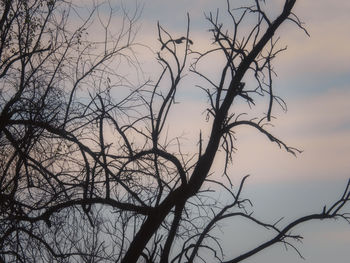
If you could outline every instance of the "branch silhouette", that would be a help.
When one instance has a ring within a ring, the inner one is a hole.
[[[169,43],[173,42],[175,44],[182,44],[184,40],[186,42],[187,42],[192,45],[193,43],[193,41],[192,40],[188,38],[183,36],[183,37],[176,39],[170,39],[162,45],[161,50],[163,50]]]

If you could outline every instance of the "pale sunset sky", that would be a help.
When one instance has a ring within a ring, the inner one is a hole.
[[[323,206],[335,200],[341,194],[350,174],[350,0],[334,0],[299,0],[294,11],[304,23],[309,33],[310,38],[293,24],[287,22],[277,33],[281,38],[281,46],[287,45],[288,49],[277,58],[274,65],[275,70],[278,75],[274,80],[275,93],[284,98],[288,106],[287,114],[276,108],[275,114],[277,118],[271,131],[288,144],[302,149],[303,153],[295,157],[280,149],[254,130],[242,129],[237,132],[237,149],[232,170],[232,180],[237,183],[246,174],[251,174],[244,193],[253,200],[255,214],[260,218],[275,221],[284,216],[282,223],[288,224],[289,220],[309,213],[321,211]],[[164,0],[146,0],[138,2],[144,7],[140,20],[141,26],[137,37],[156,50],[161,46],[157,43],[156,24],[157,20],[174,36],[183,36],[186,30],[186,13],[189,12],[191,20],[190,36],[194,43],[193,48],[205,48],[211,37],[208,31],[209,24],[204,18],[204,12],[215,11],[219,7],[224,18],[226,4],[226,0],[180,0],[176,1]],[[291,249],[286,250],[282,245],[277,245],[246,261],[250,263],[273,262],[295,263],[299,262],[314,263],[325,263],[329,262],[342,263],[349,262],[350,254],[350,225],[341,220],[308,223],[296,229],[295,233],[304,235],[303,244],[296,244],[305,259],[304,261]],[[172,114],[170,126],[173,133],[182,134],[190,141],[198,138],[199,128],[205,125],[203,112],[206,100],[203,94],[195,91],[195,84],[189,75],[184,80],[179,92],[179,105]],[[241,221],[236,224],[229,223],[223,227],[226,233],[232,232],[223,239],[227,255],[236,255],[269,237],[263,230],[253,228]],[[266,0],[272,14],[282,6],[283,0]],[[214,61],[207,68],[217,73]],[[232,7],[246,1],[231,1]]]
[[[236,136],[236,145],[237,151],[233,159],[232,181],[237,184],[244,175],[250,174],[243,196],[252,199],[254,213],[257,218],[274,222],[283,217],[280,226],[285,225],[292,219],[311,213],[321,212],[324,205],[328,205],[342,194],[350,172],[350,0],[298,0],[294,12],[304,22],[310,38],[292,22],[286,22],[276,34],[281,36],[280,43],[281,47],[288,46],[287,50],[279,55],[273,65],[278,76],[274,79],[275,93],[282,97],[289,107],[286,113],[276,107],[274,114],[277,118],[269,130],[289,145],[304,151],[296,157],[287,153],[255,131],[247,128],[238,130]],[[225,23],[226,0],[139,0],[138,3],[143,9],[138,23],[139,29],[136,40],[150,47],[155,52],[159,51],[160,45],[157,41],[156,25],[157,21],[176,38],[186,34],[186,14],[189,13],[191,18],[190,37],[194,44],[193,49],[205,49],[210,43],[209,23],[204,19],[204,13],[215,12],[218,7]],[[342,263],[349,262],[350,254],[350,225],[341,220],[333,221],[311,222],[296,229],[293,234],[303,234],[303,244],[295,244],[306,260],[301,259],[291,248],[287,250],[281,245],[276,245],[244,262],[251,263],[277,262],[292,263],[304,262],[309,263]],[[168,126],[171,136],[182,136],[184,144],[195,145],[201,128],[204,135],[209,126],[204,115],[206,96],[194,86],[198,83],[188,73],[179,88],[177,104],[173,109]],[[241,221],[235,223],[229,222],[223,226],[224,233],[229,234],[222,238],[226,255],[237,255],[260,243],[269,236],[263,229],[253,227]],[[139,54],[146,76],[156,73],[157,63],[150,51]],[[265,0],[271,14],[275,16],[285,0]],[[205,70],[215,78],[215,73],[219,71],[215,59],[205,66]],[[251,1],[234,0],[231,4],[232,8]],[[125,4],[131,11],[136,2],[132,0]],[[220,170],[222,163],[219,156],[214,168]],[[260,114],[267,110],[262,103],[263,108],[258,108]]]

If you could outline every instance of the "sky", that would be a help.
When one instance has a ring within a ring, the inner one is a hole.
[[[299,0],[294,11],[305,24],[310,37],[291,23],[287,23],[280,28],[281,45],[287,45],[288,49],[277,58],[274,67],[278,75],[274,80],[275,90],[287,103],[289,109],[286,113],[276,109],[277,118],[271,131],[289,145],[299,148],[304,152],[295,157],[282,150],[255,131],[248,129],[241,129],[237,132],[236,153],[233,159],[232,180],[237,184],[246,173],[250,175],[244,194],[253,200],[255,213],[262,219],[276,220],[284,216],[282,223],[310,212],[320,212],[324,204],[329,204],[341,195],[350,174],[350,39],[350,2],[346,0],[331,1],[333,0],[305,1]],[[151,0],[138,1],[143,8],[138,38],[156,51],[161,46],[157,43],[156,26],[157,21],[175,36],[183,36],[186,31],[186,12],[190,14],[191,21],[190,36],[194,43],[193,47],[201,48],[209,42],[208,25],[203,14],[225,7],[226,1],[196,0],[189,1]],[[263,262],[302,262],[310,263],[323,262],[348,262],[350,254],[350,225],[342,221],[309,222],[296,230],[304,236],[303,243],[297,245],[306,260],[301,259],[290,248],[287,252],[283,246],[278,245],[259,254],[246,262],[252,263]],[[190,142],[198,138],[199,127],[205,131],[205,117],[202,113],[204,109],[205,98],[195,91],[193,79],[186,77],[183,85],[179,92],[179,104],[170,115],[169,128],[173,134],[181,134],[185,141]],[[253,228],[241,221],[236,224],[227,223],[224,227],[226,233],[232,231],[231,237],[235,236],[245,229],[238,242],[229,238],[222,239],[228,254],[243,251],[265,236],[262,230]],[[273,8],[268,10],[273,14],[281,6],[282,0],[266,0],[267,4]],[[150,57],[144,56],[143,64],[156,63]],[[209,71],[216,72],[215,61],[208,66]],[[152,67],[147,67],[146,73],[152,74]],[[220,170],[220,159],[214,166]],[[241,1],[231,1],[237,5]]]
[[[254,213],[260,219],[274,221],[284,217],[281,224],[286,224],[291,220],[309,213],[321,212],[324,205],[328,205],[340,196],[350,175],[350,29],[350,1],[346,0],[298,0],[294,12],[304,22],[310,38],[293,23],[285,23],[276,34],[281,37],[280,41],[281,47],[288,46],[287,51],[281,53],[274,63],[274,68],[277,74],[274,80],[275,93],[286,101],[288,108],[286,113],[276,107],[274,113],[276,117],[270,131],[289,145],[302,150],[296,157],[280,149],[265,137],[248,128],[239,129],[236,134],[236,152],[233,158],[233,166],[230,171],[233,183],[238,184],[244,175],[250,175],[243,195],[251,199],[254,205]],[[151,48],[139,49],[137,54],[146,76],[156,76],[159,69],[155,60],[155,54],[160,48],[156,27],[157,21],[175,37],[186,35],[186,13],[190,14],[190,37],[194,44],[193,49],[205,49],[210,42],[209,25],[203,15],[220,8],[220,13],[224,16],[227,0],[176,0],[137,0],[142,10],[139,21],[136,41]],[[244,262],[250,263],[279,262],[291,263],[348,262],[350,257],[350,225],[344,221],[334,221],[311,222],[297,228],[295,232],[304,236],[303,244],[296,244],[305,259],[301,260],[293,250],[277,245]],[[178,101],[170,115],[167,127],[171,136],[181,136],[184,149],[190,151],[198,138],[200,129],[206,136],[209,127],[204,114],[206,98],[196,87],[196,80],[190,75],[183,79],[178,92]],[[244,222],[238,221],[233,223],[225,222],[223,229],[225,233],[233,233],[222,239],[227,255],[238,255],[267,238],[266,233],[259,228],[254,228]],[[269,14],[276,15],[284,0],[266,0]],[[220,62],[214,60],[204,66],[204,70],[213,77],[219,72],[216,66]],[[223,160],[220,154],[212,170],[221,170]],[[125,8],[132,11],[135,7],[135,1],[124,1]],[[246,1],[233,0],[232,7]],[[242,111],[248,110],[244,105],[237,105],[242,107]],[[267,111],[264,107],[257,111]]]

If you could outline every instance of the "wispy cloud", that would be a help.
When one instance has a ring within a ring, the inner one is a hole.
[[[287,115],[281,115],[275,123],[276,127],[271,131],[291,145],[303,149],[304,153],[297,158],[280,151],[263,136],[245,129],[237,133],[238,152],[234,159],[236,171],[243,173],[259,173],[261,177],[275,179],[279,176],[284,179],[291,178],[305,178],[334,176],[341,177],[348,176],[346,171],[350,169],[347,161],[350,155],[350,114],[348,108],[350,97],[350,86],[346,84],[348,77],[350,54],[348,47],[350,42],[350,36],[345,29],[349,23],[345,10],[349,7],[349,3],[345,1],[339,1],[336,5],[327,1],[320,1],[316,3],[304,2],[298,3],[296,13],[305,21],[312,38],[309,38],[292,23],[281,29],[281,45],[288,44],[288,50],[277,59],[275,67],[279,75],[275,82],[277,93],[286,99],[289,109]],[[204,134],[209,132],[204,114],[206,98],[199,100],[186,95],[172,113],[168,128],[173,136],[182,135],[187,141],[188,149],[197,143],[200,128]],[[160,16],[164,18],[164,23],[170,25],[178,23],[171,19],[170,10],[176,13],[185,13],[185,9],[193,8],[193,4],[165,7],[165,3],[159,3],[154,10],[164,8]],[[196,28],[193,32],[194,47],[201,49],[210,43],[205,22],[202,29]],[[190,92],[196,83],[187,77],[184,86],[180,93]],[[197,5],[204,4],[197,9],[211,8],[208,1],[197,1]],[[210,69],[214,63],[204,66],[204,70],[214,72],[218,68]],[[181,30],[174,29],[178,34],[186,29],[183,24]],[[148,35],[148,40],[152,42],[152,36]],[[218,167],[223,164],[217,163]]]
[[[276,109],[278,119],[274,121],[275,127],[270,129],[273,134],[282,139],[289,145],[305,150],[297,158],[281,150],[264,136],[252,129],[244,128],[237,130],[237,151],[233,158],[233,166],[229,173],[235,183],[246,174],[253,175],[249,182],[254,191],[271,190],[266,193],[270,197],[259,200],[263,210],[262,214],[268,215],[266,208],[267,203],[276,212],[275,205],[293,214],[315,207],[331,196],[337,196],[342,190],[340,181],[345,182],[350,175],[350,113],[349,109],[350,93],[350,21],[349,16],[350,2],[346,0],[333,1],[322,0],[318,1],[298,1],[295,13],[306,23],[305,25],[312,37],[308,37],[291,22],[279,31],[281,47],[288,44],[288,50],[277,58],[274,65],[278,75],[274,82],[277,94],[285,98],[289,109],[286,115]],[[152,43],[158,37],[150,32],[155,32],[157,19],[174,34],[184,34],[186,27],[185,15],[188,10],[192,17],[191,38],[194,42],[193,48],[204,49],[210,42],[207,26],[203,16],[203,11],[215,11],[218,2],[224,7],[226,1],[171,1],[151,0],[145,4],[145,20],[141,38],[146,37],[148,43]],[[189,76],[184,79],[185,85],[181,86],[179,95],[184,94],[179,102],[171,113],[168,125],[169,136],[182,136],[184,151],[195,152],[201,129],[205,138],[209,131],[210,123],[206,123],[204,113],[206,99],[194,91],[195,81]],[[331,244],[327,243],[327,250],[338,244],[349,242],[349,237],[334,231]],[[215,77],[218,70],[218,59],[214,57],[210,64],[206,64],[202,69]],[[224,160],[220,152],[213,170],[221,171]],[[315,187],[305,187],[303,193],[297,186],[308,184]],[[344,257],[348,251],[346,249],[338,255]],[[308,262],[320,262],[316,259],[308,258]],[[307,247],[317,255],[316,248]],[[266,1],[277,4],[282,1]],[[313,206],[304,205],[310,201]],[[287,259],[283,252],[283,261]],[[290,262],[296,262],[294,258]]]

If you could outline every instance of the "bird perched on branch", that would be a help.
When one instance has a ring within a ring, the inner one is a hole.
[[[189,44],[193,44],[193,41],[188,38],[183,36],[183,37],[176,39],[171,39],[166,42],[162,45],[161,50],[163,50],[169,42],[172,42],[176,44],[180,44],[183,43],[184,40],[187,40]]]

